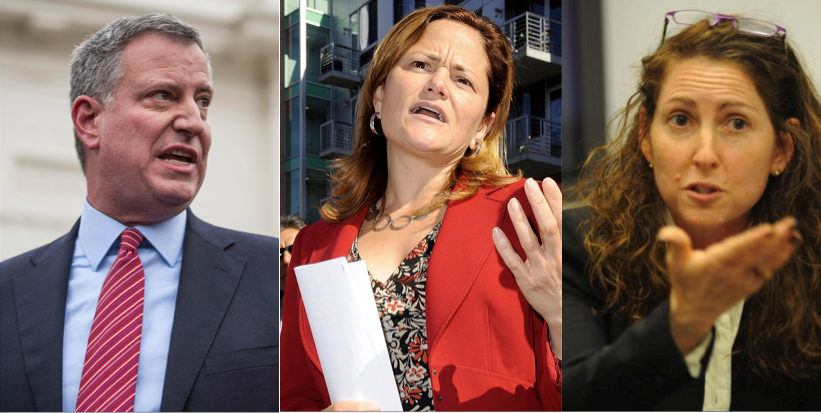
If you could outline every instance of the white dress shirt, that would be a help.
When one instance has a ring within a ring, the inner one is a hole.
[[[692,378],[698,378],[701,368],[701,361],[714,334],[715,340],[705,375],[705,388],[703,406],[703,411],[729,411],[731,399],[732,380],[732,348],[739,329],[744,304],[743,300],[719,316],[714,326],[715,333],[711,332],[695,349],[685,356],[685,360]]]
[[[144,308],[141,343],[137,377],[134,411],[159,411],[161,403],[182,259],[182,248],[188,214],[184,211],[175,217],[159,223],[135,227],[146,237],[137,250],[145,272]],[[62,404],[63,411],[75,411],[88,340],[99,297],[105,277],[116,259],[120,244],[119,239],[126,226],[94,209],[86,200],[84,204],[70,272],[64,326],[63,355]]]

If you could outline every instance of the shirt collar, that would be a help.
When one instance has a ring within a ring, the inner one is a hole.
[[[79,231],[79,239],[84,253],[95,272],[105,256],[127,227],[119,222],[93,208],[85,198],[84,202]],[[181,254],[187,220],[187,215],[185,211],[167,220],[158,223],[147,225],[140,225],[135,227],[162,257],[169,267],[173,267]]]

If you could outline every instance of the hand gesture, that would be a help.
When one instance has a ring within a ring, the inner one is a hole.
[[[683,354],[687,354],[704,339],[720,315],[742,300],[747,298],[760,289],[773,273],[787,262],[801,241],[794,218],[787,217],[774,224],[761,224],[740,234],[729,237],[702,250],[693,250],[690,237],[684,230],[676,227],[663,227],[656,237],[668,245],[666,259],[671,282],[670,305],[670,318],[673,337]]]
[[[530,305],[547,321],[552,341],[551,345],[555,354],[561,357],[562,318],[562,194],[555,182],[548,178],[542,184],[543,192],[532,178],[525,182],[525,192],[537,221],[539,231],[542,242],[536,237],[518,200],[513,197],[508,204],[508,211],[517,235],[526,255],[524,263],[519,255],[513,248],[509,240],[500,228],[493,228],[493,238],[496,248],[503,260],[514,276],[520,289]]]

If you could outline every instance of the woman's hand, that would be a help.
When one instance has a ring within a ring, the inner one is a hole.
[[[536,218],[542,242],[536,237],[518,200],[513,197],[508,204],[508,211],[520,242],[528,259],[524,263],[501,229],[493,228],[493,239],[498,252],[514,276],[520,289],[531,306],[547,321],[552,341],[551,346],[555,354],[561,358],[562,352],[562,279],[562,194],[556,183],[548,177],[543,183],[544,194],[533,179],[528,179],[524,186],[527,197]]]
[[[380,411],[380,407],[376,403],[372,402],[350,401],[335,402],[321,411]]]
[[[707,335],[718,317],[742,300],[747,298],[760,289],[771,275],[787,262],[801,241],[801,235],[796,231],[796,220],[788,216],[774,224],[762,224],[710,246],[704,250],[693,250],[690,238],[684,230],[676,227],[664,227],[659,232],[657,238],[668,245],[666,260],[671,282],[670,305],[670,319],[673,338],[684,356],[693,350]]]

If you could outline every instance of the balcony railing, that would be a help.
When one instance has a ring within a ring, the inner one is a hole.
[[[342,155],[349,154],[352,148],[352,126],[342,122],[334,121],[330,121],[320,125],[320,156],[326,156],[336,154]]]
[[[321,69],[320,74],[324,74],[332,70],[338,71],[355,76],[359,76],[359,52],[345,47],[331,43],[320,50]]]
[[[526,48],[561,56],[561,23],[533,13],[526,12],[504,23],[503,29],[506,36],[510,41],[514,54]]]
[[[531,116],[524,116],[507,121],[506,126],[507,148],[507,153],[508,159],[521,153],[526,153],[537,154],[561,158],[561,123]]]
[[[319,80],[324,83],[342,87],[352,87],[361,83],[360,70],[360,54],[359,52],[346,47],[331,43],[320,49],[320,75]]]

